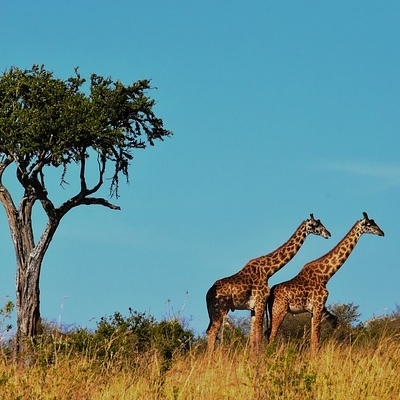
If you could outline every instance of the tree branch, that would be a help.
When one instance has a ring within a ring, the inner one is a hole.
[[[81,152],[80,161],[81,165],[80,172],[80,180],[81,190],[80,194],[86,195],[87,191],[87,187],[85,175],[86,166],[85,151],[83,151]]]
[[[17,211],[13,200],[11,195],[8,190],[3,184],[3,176],[4,172],[9,165],[13,162],[13,158],[11,156],[7,156],[0,164],[0,200],[5,208],[8,218],[15,221],[17,215]]]
[[[91,188],[93,189],[88,189],[86,195],[90,195],[97,192],[101,187],[103,184],[103,179],[106,167],[106,158],[103,156],[98,156],[99,177],[98,182],[98,183]]]
[[[103,198],[98,198],[86,197],[82,202],[81,204],[84,205],[101,205],[114,210],[121,210],[120,206],[115,205]]]
[[[73,208],[82,205],[99,205],[115,210],[120,210],[120,207],[111,203],[103,198],[97,198],[85,197],[78,200],[75,195],[75,197],[70,199],[65,202],[59,207],[57,209],[57,213],[60,219],[69,211]]]

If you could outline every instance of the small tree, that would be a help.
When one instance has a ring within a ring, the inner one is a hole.
[[[15,250],[17,267],[16,280],[16,302],[17,318],[16,349],[17,353],[24,339],[35,337],[40,316],[39,301],[39,280],[42,261],[62,218],[72,209],[81,205],[99,205],[115,210],[120,208],[103,197],[94,196],[103,186],[106,175],[106,169],[110,164],[109,181],[110,197],[118,197],[119,179],[122,174],[128,182],[128,169],[133,149],[143,149],[148,144],[153,145],[155,140],[171,135],[170,131],[163,129],[163,121],[155,116],[153,109],[155,102],[145,94],[150,88],[149,80],[140,80],[127,87],[118,81],[92,74],[87,94],[84,90],[85,79],[81,78],[76,68],[74,75],[66,80],[55,79],[43,66],[34,65],[32,69],[23,71],[17,68],[11,68],[0,77],[0,199],[5,209]],[[60,183],[65,185],[67,169],[72,164],[76,164],[78,191],[58,206],[54,205],[45,182],[50,168],[60,168]],[[13,164],[16,180],[22,187],[22,196],[17,205],[11,192],[4,183],[4,173]],[[39,203],[48,220],[43,232],[36,241],[32,223],[32,210]],[[97,163],[97,177],[89,183],[88,162]]]

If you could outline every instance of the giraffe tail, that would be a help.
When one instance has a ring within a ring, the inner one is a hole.
[[[274,299],[274,291],[275,285],[270,289],[270,293],[267,299],[265,307],[266,328],[266,330],[264,334],[268,339],[269,337],[271,328],[272,316],[272,307]]]
[[[206,331],[206,333],[208,333],[212,325],[213,319],[212,317],[214,313],[213,312],[213,305],[215,301],[216,295],[216,290],[215,283],[207,292],[206,297],[206,301],[207,309],[210,321]]]

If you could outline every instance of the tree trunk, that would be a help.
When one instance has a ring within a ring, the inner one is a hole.
[[[24,354],[32,343],[37,333],[38,324],[40,320],[40,290],[39,285],[42,262],[59,222],[49,221],[44,232],[36,245],[33,244],[30,239],[31,226],[30,219],[28,219],[29,223],[20,227],[20,236],[18,242],[21,244],[15,249],[23,250],[18,253],[17,260],[16,289],[17,330],[16,332],[14,355]]]
[[[37,333],[37,326],[40,319],[40,309],[39,284],[41,265],[41,261],[33,259],[25,265],[17,265],[16,282],[16,299],[17,321],[17,330],[15,340],[14,355],[23,354],[27,352],[30,343]]]
[[[5,209],[8,219],[11,237],[15,250],[17,267],[16,276],[16,297],[17,329],[15,337],[14,356],[23,355],[25,354],[37,333],[37,328],[40,317],[40,296],[39,284],[42,261],[55,232],[59,224],[60,218],[56,213],[50,214],[46,227],[38,242],[35,244],[33,232],[31,216],[36,197],[27,195],[22,199],[18,209],[16,208],[11,196],[7,189],[2,185],[0,180],[0,199]]]

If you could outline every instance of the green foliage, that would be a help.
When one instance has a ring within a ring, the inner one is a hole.
[[[247,345],[248,341],[248,336],[250,332],[250,318],[248,315],[247,317],[239,316],[235,314],[230,314],[223,325],[220,335],[220,341],[224,346],[228,346],[231,348],[243,348]]]
[[[151,336],[153,328],[156,322],[152,316],[147,317],[145,313],[131,312],[128,317],[123,317],[120,312],[115,312],[114,315],[108,318],[103,317],[97,325],[97,328],[94,334],[94,341],[104,344],[109,343],[105,349],[110,354],[114,354],[123,347],[128,354],[144,352],[150,348],[151,342]]]
[[[12,301],[8,300],[0,310],[0,341],[1,341],[6,333],[10,332],[12,328],[12,323],[11,325],[8,321],[11,319],[11,315],[14,309],[14,305]]]
[[[164,320],[155,324],[153,332],[153,340],[154,346],[158,349],[164,360],[172,360],[175,352],[184,352],[190,349],[193,338],[193,333],[184,327],[181,322],[176,319]]]
[[[360,325],[360,321],[359,319],[361,315],[358,310],[359,306],[352,303],[344,304],[338,303],[334,303],[329,306],[329,311],[335,315],[338,319],[338,323],[336,328],[330,332],[329,336],[335,338],[338,342],[343,343],[352,343],[358,334]]]
[[[99,355],[103,358],[108,358],[113,357],[116,353],[126,359],[134,359],[137,355],[145,353],[156,349],[162,360],[162,369],[168,369],[172,361],[175,352],[181,352],[189,349],[194,334],[189,330],[184,328],[180,321],[175,319],[158,322],[152,316],[148,316],[144,313],[135,312],[130,309],[130,316],[124,317],[118,312],[108,318],[102,318],[98,325],[93,338],[96,343],[103,344],[98,348],[102,349]]]
[[[193,341],[193,332],[184,327],[183,323],[176,319],[158,321],[152,316],[129,309],[129,316],[123,316],[120,312],[116,312],[110,317],[102,317],[97,324],[97,328],[93,332],[83,328],[61,330],[53,324],[44,322],[42,329],[42,333],[36,340],[37,359],[39,363],[46,364],[54,362],[62,354],[86,355],[94,361],[101,364],[116,363],[133,367],[143,358],[155,356],[160,358],[160,368],[163,373],[170,368],[175,355],[187,352],[190,348]]]
[[[339,324],[348,328],[354,328],[360,323],[359,319],[361,315],[358,310],[359,306],[352,303],[343,304],[341,303],[335,303],[328,307],[329,311],[335,315],[338,319]]]
[[[395,311],[381,316],[374,317],[362,324],[358,328],[358,335],[357,339],[359,343],[369,342],[374,341],[378,344],[382,338],[390,338],[390,340],[400,341],[400,306],[396,305]]]
[[[11,68],[0,77],[0,154],[6,159],[21,166],[20,181],[25,186],[27,177],[35,179],[45,166],[62,166],[64,170],[62,177],[64,178],[68,164],[72,162],[82,163],[90,154],[90,149],[97,154],[100,170],[104,169],[106,161],[114,162],[114,171],[111,181],[111,192],[118,195],[118,181],[120,172],[128,178],[128,166],[132,156],[132,149],[146,147],[146,141],[152,146],[156,140],[172,134],[163,128],[163,121],[156,117],[152,109],[156,102],[145,95],[150,88],[150,80],[141,80],[126,86],[119,82],[92,73],[88,90],[84,86],[86,80],[82,78],[76,67],[75,75],[65,80],[55,79],[52,73],[41,66],[35,65],[29,70],[21,70],[15,67]]]

